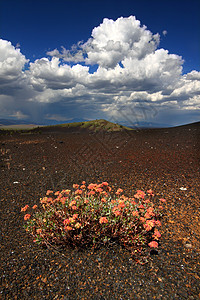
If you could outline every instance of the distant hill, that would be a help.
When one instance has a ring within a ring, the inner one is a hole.
[[[94,122],[95,120],[94,121],[90,121],[86,119],[80,118],[73,118],[73,119],[60,122],[55,120],[51,120],[45,121],[39,124],[31,121],[29,120],[25,121],[25,120],[3,119],[0,119],[0,128],[1,126],[16,125],[34,125],[47,126],[62,125],[75,123],[86,122]],[[117,124],[127,127],[134,128],[160,128],[173,127],[167,124],[163,124],[148,122],[139,122],[131,123],[127,121],[123,121],[121,122],[117,122]]]
[[[90,121],[82,118],[74,118],[70,120],[68,120],[61,122],[55,120],[51,120],[45,121],[39,124],[31,121],[32,120],[26,120],[28,121],[23,120],[7,119],[0,119],[0,126],[17,125],[31,125],[29,124],[36,125],[41,125],[45,126],[52,125],[57,125],[69,123],[79,122],[83,122]]]
[[[166,128],[185,127],[189,126],[196,127],[200,127],[200,122],[196,122],[184,125],[174,126],[167,124],[162,123],[144,122],[139,122],[131,123],[127,121],[116,123],[111,122],[103,119],[89,121],[81,118],[75,118],[64,123],[59,123],[48,125],[41,125],[36,123],[32,123],[24,121],[15,120],[7,119],[0,119],[0,129],[17,130],[17,129],[26,130],[35,129],[33,128],[39,127],[44,130],[50,130],[54,128],[57,130],[58,128],[73,129],[87,129],[93,131],[115,131],[130,130],[137,129]]]
[[[106,131],[108,132],[128,130],[132,130],[131,128],[115,123],[113,123],[103,119],[99,119],[101,120],[96,120],[80,122],[64,123],[65,124],[52,125],[48,126],[40,127],[40,130],[55,130],[59,128],[62,129],[85,129],[96,132],[101,131]]]
[[[62,131],[67,129],[68,130],[87,130],[95,132],[101,131],[105,131],[109,132],[127,130],[132,130],[131,128],[115,123],[113,123],[103,119],[98,120],[86,121],[84,119],[80,119],[76,118],[77,119],[73,119],[73,122],[69,122],[56,124],[52,125],[45,125],[29,124],[25,122],[20,122],[13,120],[0,119],[0,129],[13,130],[31,130],[31,128],[34,132],[40,128],[40,131],[46,132],[47,131]]]
[[[14,125],[29,124],[27,122],[18,120],[8,119],[0,119],[0,126],[10,125]]]

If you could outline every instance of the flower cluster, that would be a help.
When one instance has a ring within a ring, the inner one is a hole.
[[[140,251],[147,245],[152,248],[157,248],[159,244],[159,239],[161,235],[157,227],[161,226],[160,218],[162,206],[158,205],[158,209],[155,204],[153,191],[149,189],[146,193],[139,189],[133,197],[127,197],[123,194],[123,190],[119,187],[115,193],[106,181],[99,184],[90,183],[87,187],[84,180],[81,185],[74,184],[72,190],[67,189],[55,192],[51,190],[47,191],[45,197],[40,199],[41,209],[38,209],[37,204],[32,207],[35,210],[32,216],[29,213],[24,216],[26,230],[34,237],[34,241],[40,244],[70,246],[80,248],[88,246],[98,247],[101,245],[116,243],[123,245],[133,253]],[[20,210],[25,213],[30,207],[27,205]],[[163,198],[159,202],[166,202]]]

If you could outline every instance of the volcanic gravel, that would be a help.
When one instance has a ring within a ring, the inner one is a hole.
[[[200,222],[199,190],[200,156],[200,122],[192,125],[165,129],[148,129],[118,132],[91,132],[75,129],[56,128],[35,130],[31,133],[12,133],[0,132],[0,243],[1,277],[0,299],[140,299],[200,299]],[[61,252],[35,244],[24,228],[24,214],[20,212],[21,208],[27,204],[30,206],[37,205],[48,189],[58,190],[71,188],[73,183],[80,184],[84,179],[87,184],[107,181],[114,188],[122,188],[127,196],[133,196],[137,189],[145,190],[152,189],[157,197],[166,199],[161,231],[162,235],[158,251],[149,253],[148,264],[139,264],[133,259],[128,251],[118,246],[96,250],[86,249],[82,251],[66,249]]]

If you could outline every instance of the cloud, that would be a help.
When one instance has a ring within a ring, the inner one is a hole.
[[[27,119],[28,117],[28,115],[26,115],[20,111],[18,111],[14,112],[11,116],[10,114],[10,117],[13,117],[19,120],[23,119]]]
[[[82,45],[80,44],[83,42],[78,42],[77,45],[73,45],[70,50],[66,49],[64,48],[66,47],[61,46],[62,50],[60,53],[57,49],[51,50],[53,51],[48,51],[46,54],[52,57],[55,57],[63,59],[63,61],[76,63],[81,62],[82,62],[85,60],[84,57],[84,53],[82,49]]]
[[[153,35],[148,29],[147,31],[146,26],[141,26],[140,21],[136,20],[135,16],[131,16],[128,18],[119,18],[115,21],[105,18],[100,26],[93,29],[92,33],[92,37],[82,46],[87,54],[86,63],[91,64],[97,64],[102,67],[107,68],[114,68],[115,66],[126,58],[130,58],[139,60],[144,58],[147,55],[153,52],[156,48],[159,42],[159,34]]]
[[[54,57],[50,60],[47,58],[37,59],[34,63],[30,63],[29,71],[26,72],[28,77],[29,77],[30,83],[36,90],[41,91],[48,89],[60,89],[73,88],[76,84],[84,82],[88,74],[89,67],[77,64],[72,67],[66,64],[61,64],[59,58]]]
[[[24,75],[23,77],[23,72],[22,70],[24,66],[28,61],[25,57],[25,56],[21,54],[20,49],[15,49],[15,47],[8,41],[0,39],[0,89],[6,87],[7,83],[10,87],[10,85],[19,84],[23,81]]]
[[[93,64],[97,64],[101,67],[109,68],[113,68],[126,57],[130,57],[138,59],[141,59],[156,49],[160,39],[159,34],[153,35],[150,31],[146,29],[146,26],[141,26],[140,22],[133,16],[126,18],[119,18],[115,21],[105,18],[100,26],[96,27],[92,30],[91,38],[86,43],[78,42],[77,45],[73,45],[70,50],[66,50],[62,45],[62,51],[60,52],[56,49],[47,52],[47,55],[57,57],[69,62],[84,62],[89,65]]]
[[[185,78],[188,80],[199,80],[200,82],[200,72],[198,72],[194,70],[193,71],[185,75]]]
[[[167,35],[167,30],[163,30],[162,34],[165,36]]]
[[[194,70],[187,74],[182,75],[182,67],[184,62],[181,56],[169,53],[167,49],[158,48],[160,38],[159,34],[153,34],[134,17],[122,18],[115,20],[104,19],[100,25],[92,30],[91,37],[85,42],[79,42],[68,50],[62,47],[60,52],[57,48],[47,52],[48,57],[44,57],[28,64],[28,61],[18,48],[14,47],[9,41],[0,40],[0,110],[3,115],[12,116],[16,118],[26,118],[27,116],[42,123],[47,119],[67,120],[71,118],[78,117],[89,119],[102,118],[114,118],[118,120],[131,119],[136,121],[141,120],[155,121],[165,114],[172,111],[180,111],[190,114],[195,112],[195,119],[200,109],[200,72]],[[92,72],[91,65],[97,65],[97,69]]]

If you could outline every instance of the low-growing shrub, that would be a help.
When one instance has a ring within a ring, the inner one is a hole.
[[[123,190],[119,188],[114,192],[106,181],[99,184],[92,183],[88,185],[83,181],[81,185],[74,184],[72,190],[67,189],[55,192],[48,190],[45,196],[40,199],[40,208],[35,205],[32,208],[35,211],[31,214],[26,212],[30,207],[27,205],[20,210],[25,213],[24,219],[26,222],[25,227],[26,231],[34,237],[34,242],[51,246],[68,246],[81,249],[88,247],[98,248],[102,245],[109,245],[117,243],[130,250],[132,254],[141,252],[147,245],[151,248],[157,248],[159,244],[159,239],[161,235],[158,229],[161,225],[160,219],[162,215],[160,202],[164,202],[166,199],[155,199],[152,189],[145,192],[138,190],[133,197],[128,197],[123,194]]]

